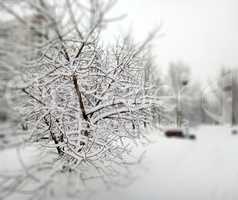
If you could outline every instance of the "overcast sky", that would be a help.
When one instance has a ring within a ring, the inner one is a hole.
[[[127,18],[120,22],[111,26],[109,33],[112,38],[120,32],[125,32],[129,27],[132,31],[134,36],[138,39],[145,37],[148,32],[161,23],[162,27],[161,31],[165,35],[161,38],[156,39],[154,46],[158,64],[162,67],[166,67],[170,61],[182,60],[193,68],[194,74],[198,77],[203,76],[214,75],[222,65],[234,67],[238,67],[238,0],[119,0],[114,13],[128,13]]]

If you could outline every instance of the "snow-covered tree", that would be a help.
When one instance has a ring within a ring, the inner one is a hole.
[[[231,124],[232,118],[232,70],[223,67],[216,81],[210,81],[210,82],[207,87],[204,91],[203,98],[203,108],[207,115],[217,123],[220,124]]]
[[[70,177],[71,183],[68,192],[72,195],[78,194],[86,181],[93,179],[98,179],[108,186],[121,184],[120,178],[128,176],[131,164],[138,162],[131,153],[131,147],[143,138],[144,125],[150,125],[152,121],[151,107],[161,107],[162,102],[159,98],[155,98],[150,91],[150,83],[145,79],[146,55],[147,45],[154,36],[154,32],[141,44],[134,43],[126,38],[109,48],[105,48],[101,39],[100,34],[107,24],[119,18],[109,18],[108,14],[116,1],[104,1],[98,0],[78,1],[66,0],[60,1],[24,0],[11,7],[2,1],[0,5],[25,29],[25,37],[10,39],[8,48],[4,50],[11,61],[3,63],[3,68],[7,70],[11,77],[7,85],[6,97],[11,108],[15,110],[15,114],[20,122],[15,128],[17,134],[21,136],[29,146],[39,147],[43,156],[31,165],[27,166],[22,162],[24,170],[14,175],[5,175],[0,177],[4,185],[0,190],[0,197],[4,197],[14,191],[28,195],[32,198],[41,199],[48,195],[59,195],[62,188],[59,183],[63,185],[63,177]]]
[[[175,105],[173,110],[172,108],[172,113],[175,117],[175,124],[179,127],[181,127],[185,121],[183,114],[184,110],[184,107],[186,107],[186,104],[190,101],[190,97],[186,94],[189,84],[191,76],[190,72],[190,68],[187,65],[180,61],[176,62],[174,62],[170,63],[168,71],[168,85],[170,92],[171,97],[170,100],[170,104]]]
[[[238,70],[236,69],[232,69],[232,125],[237,125],[238,123]]]

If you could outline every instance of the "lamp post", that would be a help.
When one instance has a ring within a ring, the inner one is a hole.
[[[188,79],[183,78],[180,82],[181,88],[180,87],[178,91],[177,90],[176,102],[177,100],[176,105],[176,121],[177,127],[181,127],[182,125],[183,112],[182,105],[182,96],[184,91],[187,87],[189,82]]]

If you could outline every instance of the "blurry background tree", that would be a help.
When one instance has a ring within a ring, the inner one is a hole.
[[[238,123],[238,69],[232,69],[232,125],[237,125]]]
[[[168,71],[168,84],[172,91],[172,94],[171,103],[175,105],[174,111],[172,113],[175,117],[175,124],[179,127],[181,127],[184,121],[184,108],[190,101],[190,97],[186,94],[191,80],[190,69],[187,65],[180,61],[176,62],[174,62],[170,63]]]
[[[194,127],[192,126],[197,126],[203,124],[209,124],[213,123],[213,119],[209,117],[203,107],[204,95],[204,90],[201,82],[192,77],[190,67],[182,61],[178,61],[170,64],[168,71],[166,80],[164,80],[164,84],[167,85],[167,89],[162,96],[168,96],[167,100],[166,100],[169,105],[168,108],[174,108],[171,110],[166,109],[170,114],[170,121],[174,121],[179,128],[182,125],[189,126]],[[211,96],[211,92],[209,89],[210,94]]]
[[[166,95],[166,94],[163,90],[164,82],[162,79],[161,71],[158,68],[155,62],[155,59],[153,55],[151,47],[145,57],[145,63],[144,82],[145,83],[144,87],[148,89],[145,90],[145,95],[149,95],[154,98],[157,99],[162,99],[160,98]],[[165,111],[164,105],[161,104],[160,106],[152,105],[151,110],[153,126],[157,127],[156,126],[167,121],[167,117]]]
[[[222,68],[219,75],[218,76],[216,81],[210,81],[210,82],[206,90],[204,90],[204,97],[203,106],[204,110],[208,116],[218,124],[231,124],[232,122],[232,70],[228,68]]]

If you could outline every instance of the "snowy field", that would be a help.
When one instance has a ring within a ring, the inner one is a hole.
[[[197,140],[167,139],[155,131],[149,136],[157,141],[147,146],[147,154],[139,172],[140,176],[135,182],[128,187],[124,188],[115,188],[108,191],[102,190],[88,199],[93,200],[179,200],[238,200],[238,194],[238,135],[231,135],[230,127],[214,127],[203,127],[190,131],[197,136]],[[15,157],[15,150],[0,152],[1,169],[14,168],[21,165],[16,163],[13,165]]]

